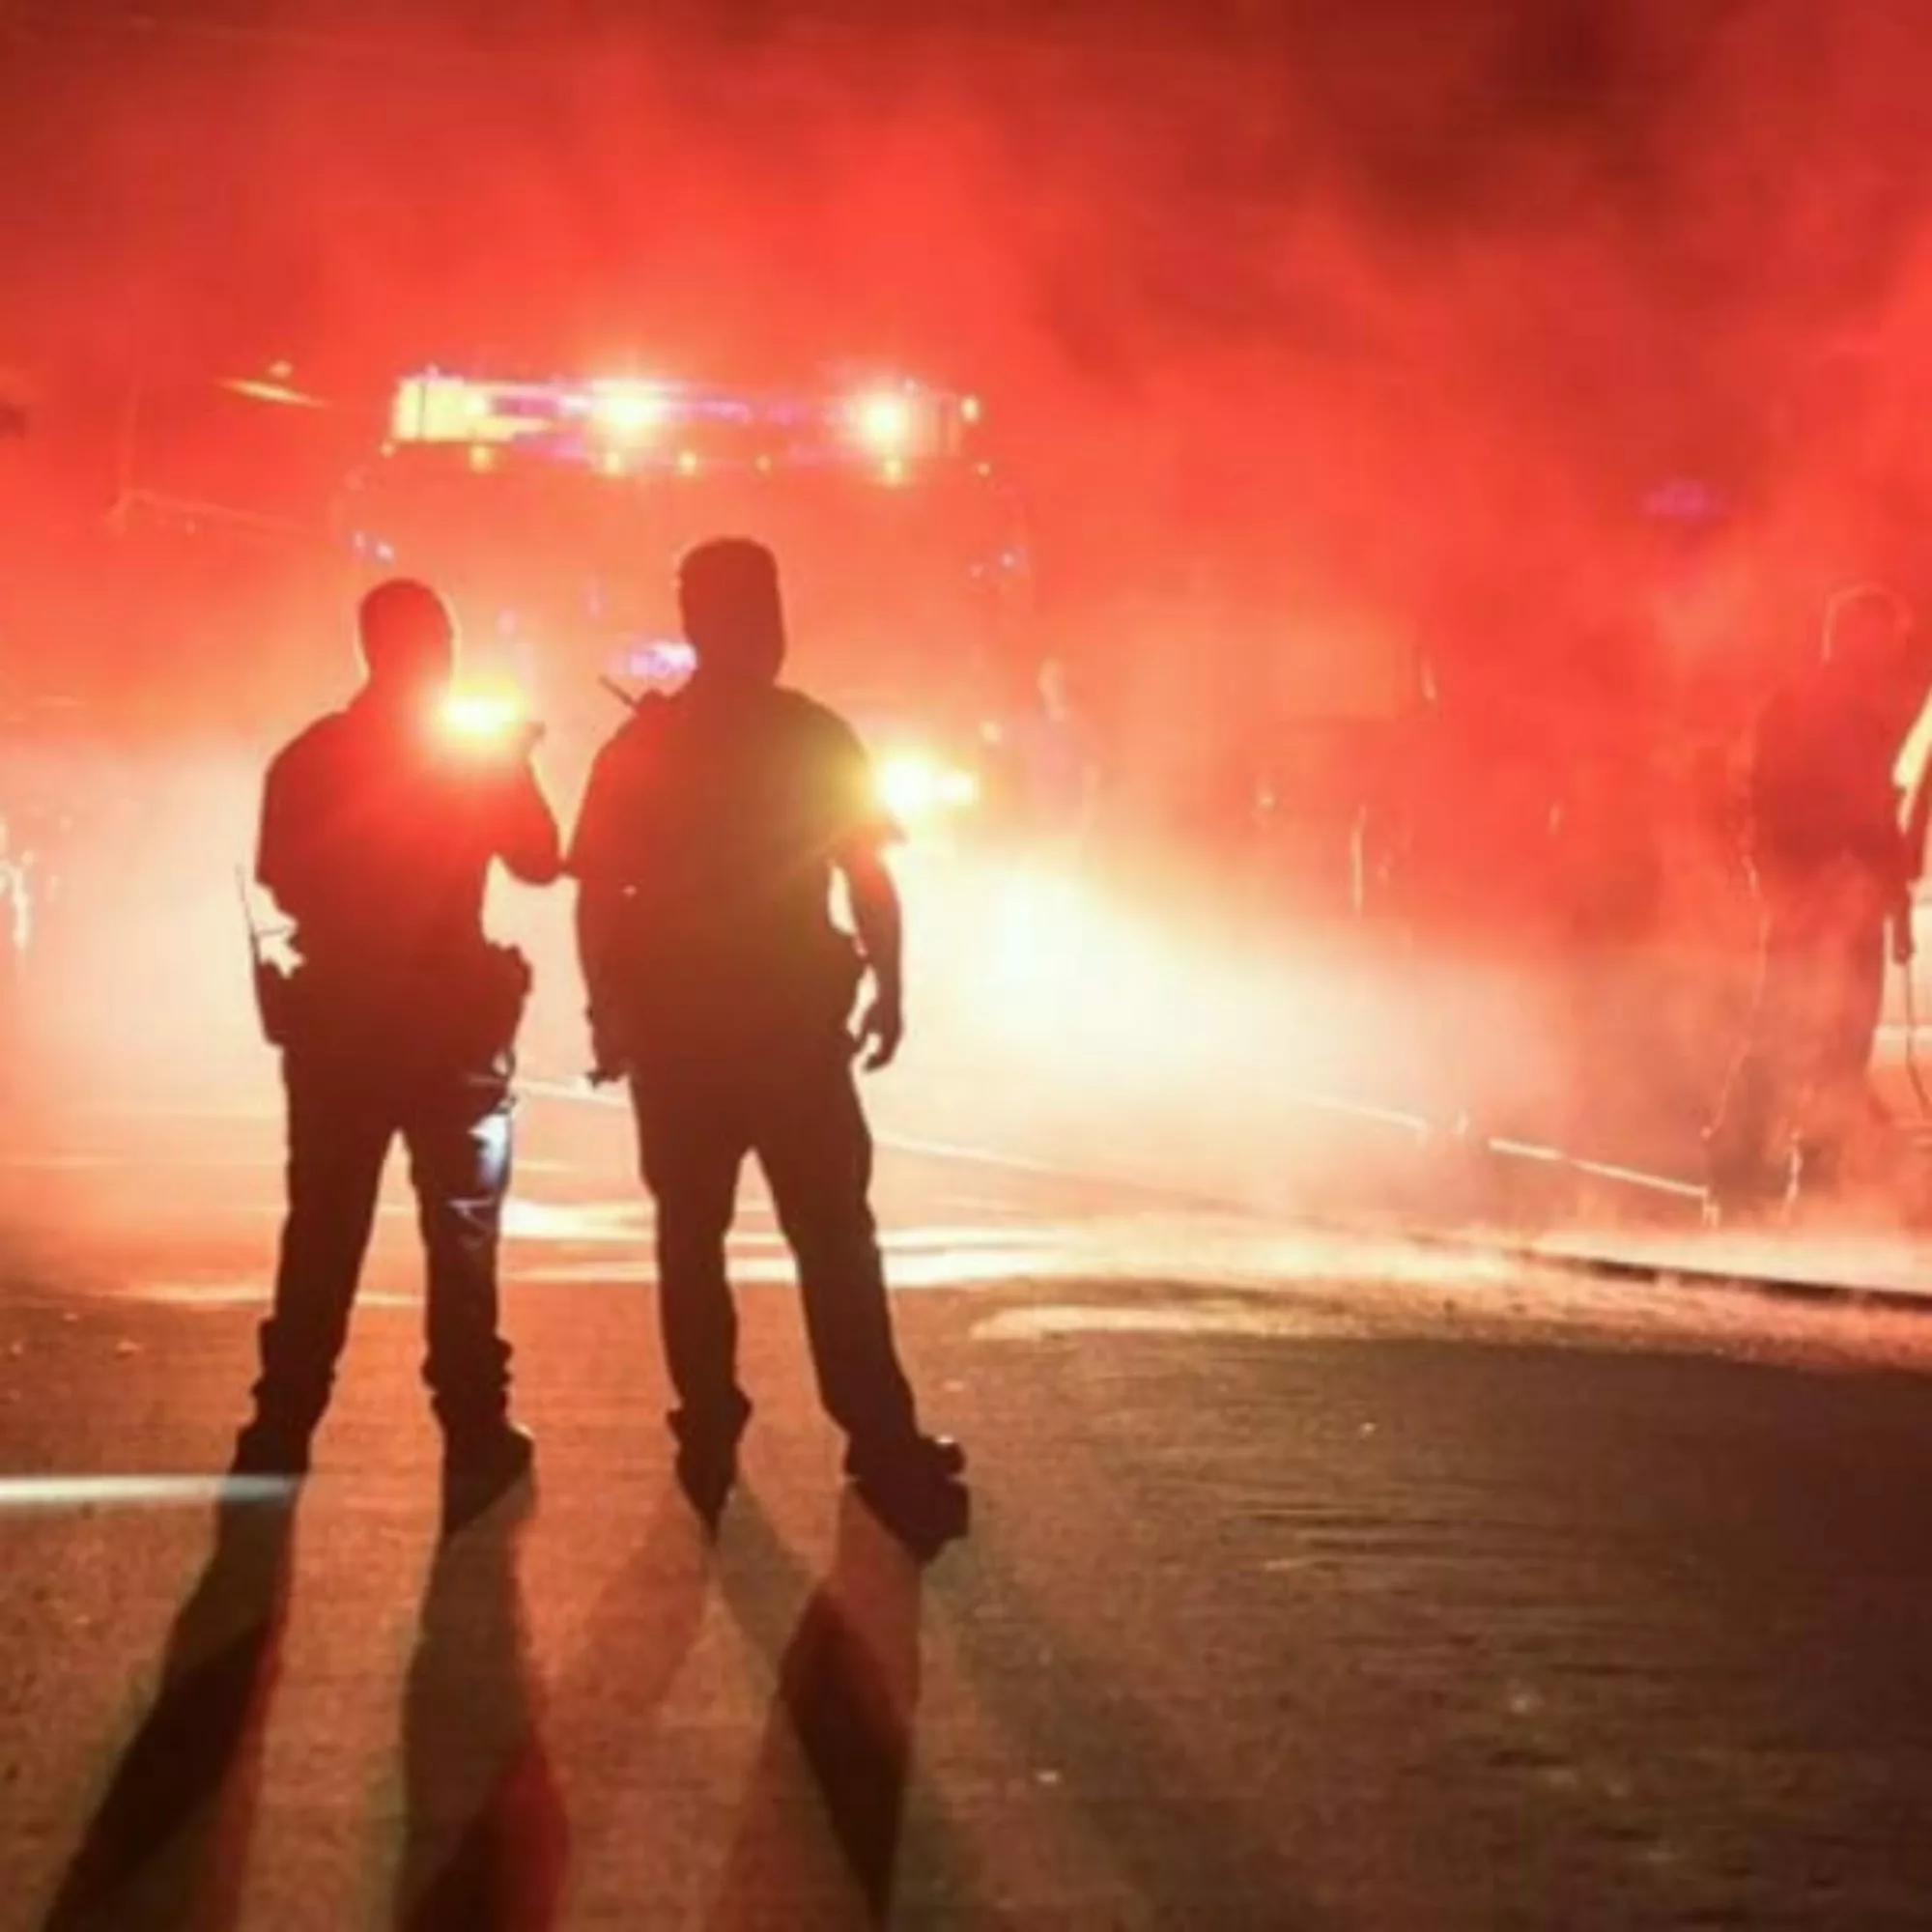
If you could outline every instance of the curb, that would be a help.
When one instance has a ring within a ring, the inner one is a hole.
[[[1314,1232],[1350,1238],[1393,1239],[1441,1251],[1462,1252],[1600,1280],[1663,1288],[1676,1286],[1804,1304],[1932,1318],[1932,1287],[1925,1291],[1811,1280],[1801,1276],[1548,1249],[1523,1240],[1397,1221],[1353,1220],[1268,1209],[1250,1201],[1167,1184],[1131,1172],[1069,1166],[1004,1150],[880,1134],[880,1147],[918,1156],[954,1160],[1112,1188],[1177,1208],[1261,1220],[1292,1221]],[[1604,1163],[1576,1160],[1558,1151],[1508,1140],[1465,1137],[1460,1147],[1487,1167],[1509,1163],[1603,1186],[1613,1183],[1686,1203],[1703,1193],[1683,1182]],[[1421,1144],[1457,1140],[1418,1116],[1318,1095],[1295,1096],[1308,1109],[1407,1134]],[[611,1107],[622,1104],[616,1097],[540,1078],[520,1084],[535,1098]]]
[[[1808,1279],[1804,1277],[1699,1266],[1681,1263],[1569,1253],[1519,1242],[1428,1230],[1403,1229],[1402,1237],[1422,1246],[1491,1256],[1525,1265],[1628,1284],[1736,1293],[1797,1303],[1932,1318],[1932,1292]]]

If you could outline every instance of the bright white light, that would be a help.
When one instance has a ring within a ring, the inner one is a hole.
[[[667,412],[666,399],[660,392],[641,386],[620,386],[598,390],[593,397],[591,407],[593,419],[601,432],[613,440],[634,440],[641,439],[661,422]]]
[[[878,391],[859,398],[852,408],[852,418],[858,435],[870,449],[884,456],[902,455],[911,439],[914,423],[912,404],[904,395],[890,391]]]
[[[508,688],[474,688],[455,690],[441,703],[437,720],[443,736],[457,743],[477,748],[493,748],[500,745],[524,726],[527,713],[520,695]]]
[[[979,803],[980,787],[976,775],[919,753],[904,753],[886,759],[878,769],[877,787],[880,801],[894,817],[906,822],[928,818],[938,812],[966,810]]]

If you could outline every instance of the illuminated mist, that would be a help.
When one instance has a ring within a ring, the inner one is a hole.
[[[1409,701],[1422,653],[1491,763],[1552,790],[1606,718],[1696,769],[1805,642],[1819,588],[1852,572],[1918,583],[1923,316],[1932,287],[1919,232],[1930,19],[1867,4],[1380,5],[974,11],[923,31],[851,8],[729,37],[674,8],[647,34],[619,7],[130,6],[16,0],[0,7],[0,370],[31,395],[31,435],[0,440],[0,672],[14,709],[58,694],[88,708],[39,742],[81,744],[84,771],[50,1054],[62,1082],[272,1098],[272,1068],[252,1041],[232,866],[247,858],[260,759],[347,682],[350,577],[303,538],[340,469],[369,446],[387,382],[419,364],[791,378],[841,360],[905,367],[985,394],[1029,504],[1042,628],[1116,733],[1113,808],[1128,823],[1208,813],[1216,778],[1283,719],[1387,718]],[[1230,919],[1207,887],[1151,860],[1071,911],[1053,884],[996,875],[916,880],[915,967],[929,1025],[893,1108],[921,1132],[1050,1147],[1252,1200],[1322,1199],[1379,1144],[1407,1174],[1412,1136],[1348,1143],[1301,1102],[1332,1094],[1541,1137],[1617,1133],[1613,1096],[1577,1073],[1569,1014],[1599,994],[1544,949],[1506,972],[1482,947],[1433,959],[1367,948],[1329,918],[1269,923],[1265,867]],[[1632,1049],[1662,1070],[1623,1138],[1680,1165],[1721,1064],[1706,970],[1690,1010]],[[1741,915],[1720,859],[1690,839],[1668,856],[1674,968],[1734,956]],[[137,519],[111,537],[102,515],[127,488],[249,509],[252,541],[185,554]],[[549,969],[531,1056],[566,1073],[579,1047],[560,903],[509,910]],[[1711,534],[1676,538],[1644,504],[1690,486],[1729,506]],[[215,383],[271,371],[331,407],[252,412]],[[582,757],[560,746],[549,776],[567,811]]]

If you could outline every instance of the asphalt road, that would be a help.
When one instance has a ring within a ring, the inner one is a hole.
[[[1932,1321],[1569,1276],[1368,1234],[1350,1236],[1054,1168],[1050,1138],[938,1144],[916,1072],[887,1101],[880,1186],[903,1340],[932,1419],[974,1449],[974,1528],[922,1573],[838,1487],[838,1445],[816,1414],[781,1250],[754,1194],[736,1237],[755,1420],[744,1488],[708,1548],[667,1480],[646,1240],[619,1114],[554,1094],[530,1100],[507,1268],[522,1412],[542,1440],[537,1492],[440,1546],[407,1201],[392,1198],[316,1475],[297,1508],[214,1506],[211,1484],[240,1415],[277,1206],[277,1131],[265,1087],[202,1111],[100,1107],[13,1127],[0,1159],[0,1918],[4,1927],[1122,1926],[1227,1927],[1928,1926],[1932,1911],[1932,1644],[1927,1635]]]

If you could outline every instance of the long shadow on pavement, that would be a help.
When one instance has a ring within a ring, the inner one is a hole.
[[[283,1502],[226,1503],[218,1513],[213,1555],[172,1625],[156,1699],[122,1757],[43,1922],[43,1932],[83,1932],[83,1928],[111,1927],[120,1932],[192,1924],[201,1932],[220,1932],[241,1923],[242,1895],[256,1810],[263,1746],[287,1608],[294,1512]]]
[[[653,1741],[653,1724],[678,1679],[699,1633],[709,1582],[709,1553],[702,1531],[677,1489],[668,1482],[642,1543],[605,1589],[586,1621],[571,1672],[555,1686],[551,1701],[558,1736],[568,1739],[571,1758],[594,1771],[574,1802],[571,1837],[580,1868],[597,1867],[601,1852],[623,1828]]]
[[[842,1498],[833,1563],[805,1605],[780,1658],[772,1713],[740,1815],[712,1925],[720,1930],[773,1922],[773,1911],[820,1860],[815,1813],[799,1803],[798,1755],[815,1786],[849,1885],[856,1888],[865,1924],[884,1925],[892,1915],[921,1687],[922,1567],[849,1491]],[[771,1608],[797,1567],[749,1495],[732,1525],[734,1539],[755,1541],[743,1558],[721,1565],[726,1594],[746,1632],[771,1649]]]
[[[1172,1735],[1129,1683],[1109,1677],[1081,1657],[1077,1634],[1055,1623],[1000,1555],[999,1520],[982,1518],[975,1535],[975,1561],[953,1575],[938,1605],[980,1699],[1025,1746],[1032,1762],[1059,1767],[1062,1791],[1088,1807],[1095,1837],[1107,1846],[1153,1923],[1182,1927],[1262,1924],[1305,1932],[1328,1919],[1307,1896],[1303,1877],[1251,1819],[1216,1797],[1189,1773],[1187,1740]],[[1108,1799],[1135,1787],[1157,1795],[1135,1810],[1116,1810]]]
[[[407,1932],[545,1932],[558,1920],[569,1854],[569,1825],[543,1737],[517,1564],[519,1534],[529,1513],[528,1492],[510,1498],[439,1545],[427,1587],[405,1700],[404,1726],[407,1829],[393,1921]]]

